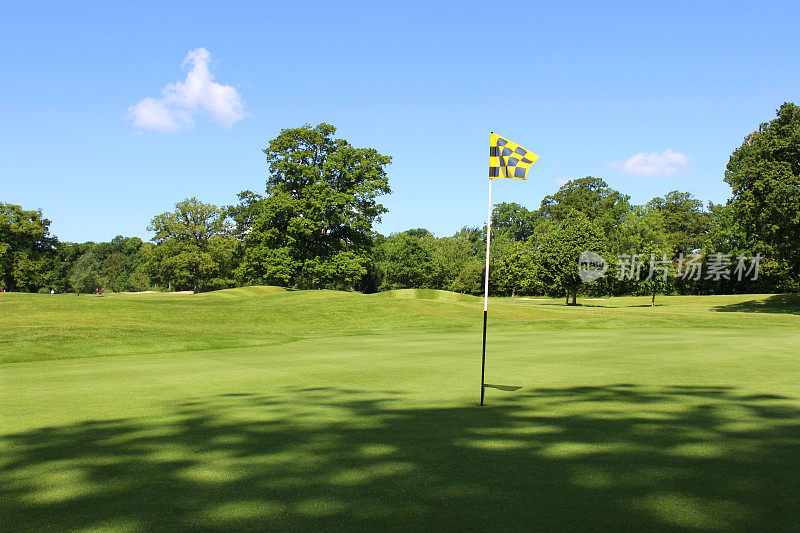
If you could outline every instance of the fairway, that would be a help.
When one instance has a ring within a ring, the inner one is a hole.
[[[440,291],[404,290],[370,295],[328,291],[290,291],[272,287],[250,287],[196,295],[143,294],[95,296],[0,294],[0,522],[9,530],[149,531],[255,529],[294,530],[434,529],[447,530],[800,530],[800,297],[789,295],[658,297],[652,309],[648,297],[588,300],[578,307],[565,307],[562,300],[489,299],[486,407],[479,407],[482,299]]]

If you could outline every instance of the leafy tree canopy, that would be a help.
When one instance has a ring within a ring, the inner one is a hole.
[[[52,268],[51,260],[54,255],[57,240],[49,235],[50,220],[46,219],[40,210],[24,210],[18,205],[7,203],[0,203],[0,285],[7,290],[19,290],[34,291],[46,284],[48,280],[47,275]]]
[[[92,251],[88,251],[80,256],[73,265],[69,275],[69,281],[70,285],[76,294],[91,292],[101,287],[101,283],[99,273],[99,265],[97,260]]]
[[[670,245],[672,256],[677,256],[682,253],[687,254],[706,245],[707,234],[710,230],[711,220],[711,214],[703,209],[703,203],[688,192],[681,192],[674,190],[661,197],[654,198],[647,204],[647,208],[656,210],[662,215],[663,227]]]
[[[565,211],[563,218],[552,225],[550,229],[540,241],[536,256],[536,262],[543,282],[549,293],[556,295],[567,295],[567,302],[571,297],[572,305],[576,304],[577,294],[581,287],[578,266],[578,258],[583,251],[592,251],[603,255],[606,243],[601,226],[578,210]]]
[[[534,234],[538,215],[535,211],[530,211],[520,204],[514,203],[501,203],[494,206],[492,214],[492,223],[493,231],[502,232],[507,232],[512,239],[516,241],[526,241]]]
[[[628,284],[632,292],[641,292],[652,295],[651,305],[655,305],[655,298],[657,293],[666,291],[672,278],[672,263],[670,239],[665,227],[665,218],[662,211],[655,208],[643,206],[635,206],[626,218],[623,227],[623,237],[624,247],[632,257],[627,274],[637,271],[629,280]]]
[[[610,188],[603,179],[594,177],[586,177],[586,178],[574,179],[561,186],[555,194],[546,196],[542,201],[540,211],[543,216],[557,220],[562,220],[571,216],[571,211],[577,211],[583,214],[591,221],[598,221],[604,226],[618,222],[630,208],[629,203],[630,197]]]
[[[235,240],[230,235],[231,228],[227,216],[226,211],[214,205],[202,203],[195,198],[191,198],[176,204],[174,211],[164,213],[153,218],[148,229],[155,233],[154,240],[156,247],[152,250],[149,260],[154,276],[165,285],[170,284],[176,287],[190,287],[197,293],[203,285],[212,288],[226,287],[232,284],[231,273],[233,257],[235,250]]]
[[[795,277],[800,276],[800,254],[797,247],[800,242],[800,107],[792,103],[784,103],[777,111],[777,117],[770,122],[761,124],[758,130],[747,136],[741,146],[734,151],[727,165],[724,179],[732,188],[733,197],[731,203],[735,221],[744,237],[746,245],[754,252],[759,252],[785,263]]]
[[[354,148],[346,140],[334,138],[335,127],[323,123],[315,127],[307,126],[282,130],[264,151],[269,169],[265,198],[247,192],[240,194],[240,206],[233,208],[234,218],[241,227],[252,224],[245,240],[245,252],[239,274],[240,281],[247,283],[270,283],[308,288],[312,287],[353,288],[368,270],[372,240],[372,226],[386,210],[376,199],[390,192],[385,168],[392,159],[371,148]]]

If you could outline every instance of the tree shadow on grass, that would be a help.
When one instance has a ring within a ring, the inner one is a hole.
[[[800,294],[777,294],[765,298],[714,307],[714,311],[723,312],[753,312],[764,313],[787,314],[796,314],[800,315]]]
[[[79,529],[107,527],[145,531],[273,529],[278,530],[413,530],[430,529],[453,530],[796,530],[800,521],[800,411],[796,401],[769,394],[744,394],[731,387],[644,387],[627,383],[606,386],[542,389],[496,399],[489,406],[418,407],[402,396],[365,391],[330,389],[285,389],[273,396],[235,393],[182,403],[161,418],[105,420],[38,429],[0,439],[0,505],[5,530]]]

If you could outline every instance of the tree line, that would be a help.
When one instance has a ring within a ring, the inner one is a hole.
[[[49,222],[40,211],[0,202],[0,289],[31,292],[179,290],[203,291],[263,283],[301,289],[355,290],[365,292],[404,288],[427,288],[482,294],[486,227],[464,227],[453,235],[439,237],[421,227],[385,236],[372,230],[386,209],[378,200],[390,192],[386,169],[392,159],[370,148],[358,148],[335,136],[335,127],[324,124],[282,130],[264,150],[269,171],[264,192],[242,191],[233,205],[217,206],[191,198],[176,204],[174,210],[154,216],[148,228],[154,235],[151,241],[119,236],[107,243],[64,243],[49,234]],[[497,295],[527,294],[563,297],[574,303],[577,295],[696,294],[747,292],[796,292],[800,284],[800,108],[788,102],[778,109],[776,118],[759,126],[732,154],[723,178],[732,188],[732,198],[723,204],[704,203],[688,192],[674,191],[638,206],[597,176],[572,179],[531,209],[516,203],[500,203],[493,207],[491,293]],[[606,275],[588,284],[579,276],[578,257],[587,249],[608,260]],[[759,257],[757,279],[731,274],[744,257]],[[683,268],[691,262],[717,262],[717,273],[686,276]],[[720,261],[730,267],[728,275],[718,269]]]

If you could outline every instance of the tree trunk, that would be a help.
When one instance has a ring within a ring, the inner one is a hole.
[[[656,292],[655,288],[653,291],[651,303],[651,307],[653,307],[655,304]]]
[[[574,290],[572,294],[572,305],[577,305],[576,298],[577,300],[577,290]]]

